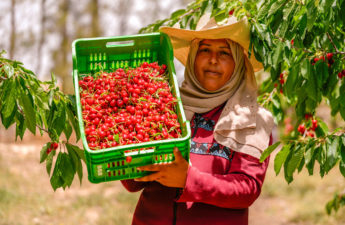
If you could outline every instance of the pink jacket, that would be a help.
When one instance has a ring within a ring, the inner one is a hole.
[[[133,180],[127,180],[121,181],[124,186],[128,191],[133,192],[143,190],[135,210],[132,223],[134,225],[164,225],[168,224],[177,225],[248,225],[248,207],[257,199],[260,194],[266,171],[269,161],[269,157],[262,163],[257,159],[249,155],[233,151],[228,148],[218,144],[213,138],[213,128],[219,117],[222,109],[222,105],[207,113],[194,116],[192,122],[192,141],[190,153],[190,157],[191,165],[188,170],[186,184],[184,189],[166,187],[156,182],[136,182]]]

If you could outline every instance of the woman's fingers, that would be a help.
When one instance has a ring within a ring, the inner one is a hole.
[[[157,164],[153,164],[139,167],[137,167],[138,170],[145,171],[160,171],[162,170],[171,164],[172,163],[161,163]]]
[[[153,173],[149,175],[139,178],[136,178],[133,180],[138,181],[144,181],[142,182],[154,181],[159,180],[160,177],[159,172],[155,172],[157,173]]]
[[[175,157],[175,161],[178,163],[184,160],[185,160],[182,155],[178,148],[176,147],[174,147],[173,153]]]

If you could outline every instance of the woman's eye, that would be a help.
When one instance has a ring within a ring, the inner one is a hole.
[[[229,55],[230,57],[230,53],[225,51],[221,51],[221,54],[224,55]]]
[[[209,52],[209,49],[205,48],[203,49],[198,50],[201,52]]]

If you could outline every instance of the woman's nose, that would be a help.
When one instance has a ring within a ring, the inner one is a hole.
[[[218,62],[218,57],[217,53],[213,52],[210,54],[210,59],[209,60],[211,64],[217,64]]]

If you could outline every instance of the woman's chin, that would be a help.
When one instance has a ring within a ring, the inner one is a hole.
[[[204,88],[209,91],[215,91],[219,89],[220,88],[222,87],[220,86],[215,84],[211,84],[210,83],[203,85],[203,89]]]

